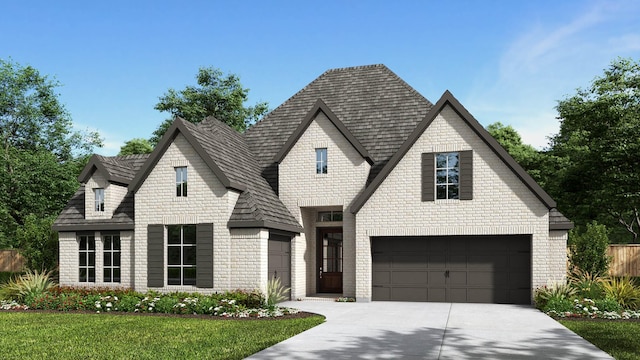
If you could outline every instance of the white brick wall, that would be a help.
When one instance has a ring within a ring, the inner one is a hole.
[[[565,239],[560,235],[550,239],[548,227],[548,210],[534,195],[450,107],[446,107],[408,152],[357,214],[356,226],[356,298],[367,301],[371,298],[371,271],[370,236],[395,235],[529,234],[533,235],[532,256],[532,288],[544,284],[551,279],[563,279],[565,275],[564,251]],[[473,200],[467,201],[456,200],[421,202],[421,154],[429,152],[460,151],[473,149]]]
[[[343,292],[349,296],[355,295],[355,219],[347,213],[349,204],[363,188],[371,167],[321,111],[279,165],[279,197],[305,229],[304,233],[292,240],[292,298],[300,298],[316,292],[316,232],[315,222],[317,209],[337,208],[345,212],[343,224],[343,248],[344,257]],[[327,174],[316,174],[316,148],[327,148],[328,168]]]
[[[183,136],[179,134],[155,166],[135,195],[135,289],[141,291],[147,291],[147,224],[184,224],[213,223],[214,231],[214,285],[213,289],[200,289],[193,286],[166,286],[158,290],[168,292],[172,291],[203,292],[221,291],[238,288],[232,281],[233,268],[232,257],[232,242],[227,223],[238,197],[238,193],[226,189]],[[174,168],[179,166],[188,166],[188,197],[176,197]],[[247,279],[246,283],[258,283]],[[165,284],[167,277],[165,268]]]
[[[95,269],[96,279],[95,283],[79,282],[79,240],[75,232],[63,232],[59,233],[59,252],[60,256],[59,267],[59,284],[65,286],[90,286],[113,287],[133,287],[131,274],[132,270],[131,248],[133,233],[132,231],[120,231],[121,249],[121,282],[117,283],[111,282],[104,282],[103,274],[104,264],[103,251],[104,247],[102,235],[100,231],[92,232],[95,237],[95,250],[96,258]],[[104,234],[113,234],[113,231],[109,231]]]
[[[266,292],[267,281],[268,277],[268,245],[269,231],[265,229],[231,229],[231,241],[232,245],[231,254],[231,283],[233,289],[247,289],[245,290],[259,289],[263,292]]]

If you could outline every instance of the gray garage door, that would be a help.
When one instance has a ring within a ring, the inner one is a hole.
[[[270,234],[268,242],[268,275],[270,280],[274,276],[280,278],[282,286],[290,288],[291,284],[291,237],[277,234]]]
[[[531,300],[531,235],[510,235],[508,236],[455,236],[433,237],[372,237],[372,299],[386,301],[419,301],[530,304]]]

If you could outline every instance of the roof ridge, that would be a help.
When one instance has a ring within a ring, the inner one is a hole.
[[[324,72],[321,76],[327,73],[340,71],[351,70],[352,70],[381,67],[382,68],[388,68],[387,66],[381,63],[376,64],[362,65],[344,67],[329,69]]]

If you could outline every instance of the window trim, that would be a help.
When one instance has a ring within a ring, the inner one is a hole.
[[[119,234],[102,234],[103,248],[103,282],[108,283],[121,283],[122,279],[122,265],[121,267],[122,259],[122,244],[121,239]],[[114,270],[119,270],[120,274],[117,281],[114,280]],[[120,255],[118,258],[118,263],[119,264],[115,265],[114,256],[116,253]],[[119,245],[118,249],[114,249],[115,245],[114,240],[117,237]],[[107,248],[107,237],[109,237],[111,241],[111,248]],[[111,265],[106,265],[105,258],[107,256],[109,256],[110,262]],[[110,271],[109,281],[105,275],[106,271]]]
[[[105,189],[103,188],[95,188],[93,189],[94,193],[94,211],[99,212],[104,212],[105,210]]]
[[[435,200],[460,200],[460,152],[454,151],[456,152],[443,152],[435,153],[434,156],[435,196]],[[445,167],[438,167],[438,156],[446,156],[446,162]],[[438,171],[445,171],[446,182],[440,183],[438,179]],[[458,178],[456,182],[450,182],[450,174],[454,169],[457,173]],[[449,158],[452,154],[456,156],[456,162],[455,166],[450,166],[449,162]],[[445,197],[439,197],[439,193],[438,188],[444,186],[445,192],[444,190]],[[450,197],[450,189],[454,187],[457,191],[456,197]]]
[[[196,286],[197,278],[197,224],[186,224],[182,225],[167,225],[167,243],[166,247],[167,251],[167,261],[166,266],[167,282],[167,286]],[[171,248],[180,248],[180,264],[169,264],[169,253]],[[173,244],[169,243],[169,237],[171,233],[171,228],[178,227],[180,228],[180,244]],[[185,248],[194,248],[196,264],[185,264]],[[171,283],[172,279],[169,275],[169,269],[176,269],[180,269],[180,283]],[[192,243],[185,243],[185,235],[184,233],[185,227],[193,227],[193,235],[194,237]],[[185,281],[185,269],[193,269],[194,273],[193,279],[187,283]]]
[[[82,234],[78,236],[78,281],[80,283],[96,283],[96,250],[95,235]],[[80,259],[83,255],[85,260],[85,265],[81,265]],[[93,254],[93,265],[90,265],[91,254]],[[85,249],[83,249],[82,243],[84,239],[86,242]],[[85,270],[85,276],[84,281],[82,275],[82,270]],[[93,269],[93,280],[90,276]],[[91,248],[90,243],[94,244],[92,250]]]
[[[175,178],[176,180],[175,184],[176,188],[176,197],[188,197],[188,186],[187,188],[188,180],[188,166],[177,166],[179,167],[174,167],[176,176]]]
[[[321,148],[317,148],[315,149],[316,157],[316,174],[319,175],[324,175],[328,174],[328,149],[325,147]]]

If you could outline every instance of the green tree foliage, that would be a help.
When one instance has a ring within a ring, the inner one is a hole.
[[[586,225],[585,231],[582,227],[577,227],[569,231],[570,261],[572,267],[576,267],[584,272],[594,275],[605,276],[609,266],[610,260],[607,254],[607,250],[609,243],[607,227],[594,221]]]
[[[51,228],[56,217],[55,215],[42,218],[38,217],[33,214],[29,214],[25,219],[24,225],[18,228],[16,232],[16,238],[22,254],[26,259],[28,268],[41,271],[55,269],[57,263],[58,241],[58,235]]]
[[[561,121],[560,132],[552,140],[552,154],[563,159],[563,170],[557,177],[557,188],[563,190],[553,194],[564,206],[561,210],[579,224],[584,224],[591,220],[597,220],[610,226],[621,225],[631,236],[635,243],[638,239],[640,219],[640,63],[627,59],[617,59],[604,71],[604,75],[596,78],[587,89],[578,89],[576,95],[559,101],[557,108]]]
[[[155,106],[156,110],[168,112],[174,117],[178,116],[193,123],[197,123],[203,120],[208,116],[213,116],[237,130],[243,132],[251,124],[268,112],[268,105],[264,102],[258,103],[253,106],[245,106],[248,96],[249,89],[243,87],[238,76],[234,74],[224,74],[218,69],[208,67],[199,69],[197,76],[197,86],[187,86],[184,90],[177,91],[171,88],[164,95],[159,98],[159,102]],[[164,134],[171,124],[172,120],[165,120],[154,132],[150,141],[155,145]]]
[[[44,224],[40,222],[59,213],[78,186],[76,178],[86,159],[85,155],[101,144],[97,133],[84,133],[72,131],[72,122],[70,116],[58,99],[56,91],[59,83],[39,73],[36,69],[0,59],[0,247],[29,247],[25,234],[35,234],[33,229]],[[18,240],[18,233],[22,234],[22,244]]]
[[[122,146],[118,155],[125,155],[144,154],[148,154],[153,151],[153,147],[149,140],[141,138],[135,138],[128,141]]]

